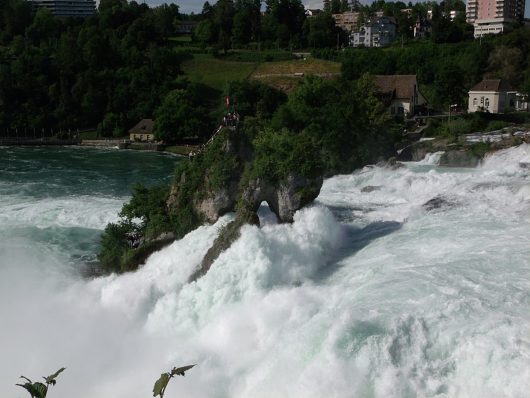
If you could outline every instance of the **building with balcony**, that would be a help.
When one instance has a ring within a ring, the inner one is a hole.
[[[350,45],[354,47],[383,47],[388,45],[394,41],[396,36],[396,24],[394,19],[390,17],[379,17],[370,20],[365,24],[360,27],[358,31],[351,34],[350,39]]]
[[[349,33],[356,30],[358,28],[358,24],[360,16],[360,12],[344,12],[339,14],[331,14],[335,21],[335,25],[340,28]]]
[[[54,16],[63,17],[80,17],[85,18],[95,14],[96,6],[96,0],[29,0],[35,8],[44,8],[49,10]]]
[[[466,8],[466,21],[474,25],[474,36],[477,38],[487,34],[496,34],[505,31],[509,24],[520,21],[524,17],[525,0],[468,0]]]

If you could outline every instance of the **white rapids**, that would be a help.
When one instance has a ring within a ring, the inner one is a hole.
[[[172,380],[165,396],[227,397],[527,397],[530,386],[530,169],[523,166],[530,161],[530,146],[524,145],[490,155],[478,169],[445,169],[435,166],[437,155],[395,170],[371,167],[326,180],[316,204],[297,213],[293,225],[267,223],[261,228],[245,226],[240,239],[218,258],[206,276],[193,283],[185,283],[229,217],[223,217],[216,225],[201,227],[150,258],[145,266],[135,273],[86,281],[65,271],[65,253],[43,253],[19,237],[8,247],[0,246],[0,309],[2,317],[0,332],[0,396],[21,396],[22,391],[14,386],[20,374],[38,377],[65,365],[67,369],[49,395],[81,398],[108,397],[147,398],[158,375],[174,366],[197,364],[185,377]],[[90,229],[109,216],[106,205],[85,221]]]

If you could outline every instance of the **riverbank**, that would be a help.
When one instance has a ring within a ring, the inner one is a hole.
[[[449,167],[475,167],[482,161],[486,154],[512,147],[517,146],[523,143],[530,143],[530,126],[524,125],[518,125],[487,132],[477,132],[461,135],[455,138],[440,137],[422,138],[406,147],[399,150],[397,159],[401,161],[422,161],[428,153],[444,152],[440,159],[440,166]]]
[[[0,138],[0,146],[64,146],[79,145],[81,140],[75,139],[67,139],[45,138],[8,138]]]
[[[119,140],[82,140],[80,144],[81,146],[90,147],[117,148],[115,149],[126,149],[144,151],[165,152],[183,156],[188,156],[190,152],[195,152],[200,148],[196,145],[167,145],[158,143],[144,142],[131,142],[125,139]]]

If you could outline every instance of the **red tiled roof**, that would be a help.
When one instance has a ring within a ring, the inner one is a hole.
[[[470,91],[491,91],[495,92],[508,91],[513,91],[509,84],[501,79],[485,79],[480,82],[473,87]]]
[[[382,93],[393,93],[393,98],[400,99],[409,99],[414,96],[414,87],[417,86],[417,82],[416,75],[377,75],[373,77],[378,90]]]

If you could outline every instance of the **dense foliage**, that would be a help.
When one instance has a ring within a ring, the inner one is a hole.
[[[175,142],[187,137],[202,137],[209,133],[214,123],[210,118],[207,108],[204,106],[205,102],[202,97],[202,89],[199,85],[191,83],[184,79],[178,79],[178,88],[169,92],[163,99],[161,105],[155,110],[155,139],[167,142]]]
[[[330,13],[325,13],[313,19],[306,17],[304,5],[301,0],[265,0],[265,13],[261,13],[261,0],[218,0],[215,4],[205,3],[201,15],[201,20],[194,33],[195,40],[205,46],[210,45],[217,49],[226,51],[231,48],[277,48],[294,49],[309,46],[318,48],[336,44],[336,37],[339,32]]]
[[[319,147],[319,157],[322,161],[325,174],[329,175],[338,172],[350,170],[385,154],[390,153],[396,139],[391,121],[385,116],[385,108],[376,96],[374,84],[368,74],[353,82],[341,80],[327,80],[315,77],[308,77],[298,89],[290,96],[288,102],[273,116],[272,125],[277,130],[286,128],[295,133],[307,135],[317,142]]]
[[[256,81],[234,81],[229,84],[227,92],[233,107],[242,117],[252,116],[256,116],[261,119],[269,119],[280,105],[286,101],[287,97],[284,93],[269,86],[260,83]]]
[[[20,0],[1,0],[0,5],[0,128],[44,128],[48,129],[97,127],[102,135],[122,135],[126,126],[132,126],[142,118],[151,117],[165,95],[174,88],[174,81],[180,72],[181,55],[166,45],[165,36],[173,33],[172,22],[178,15],[178,6],[166,6],[150,9],[147,5],[123,0],[102,0],[96,15],[85,20],[72,18],[62,19],[53,17],[46,9],[40,9],[33,15],[30,4]]]
[[[314,178],[323,174],[323,162],[319,155],[319,146],[317,140],[306,133],[296,134],[286,129],[276,130],[270,128],[266,128],[257,136],[253,142],[255,150],[255,158],[251,166],[250,171],[249,178],[261,178],[267,180],[276,184],[284,180],[290,175],[301,175],[310,178]]]

